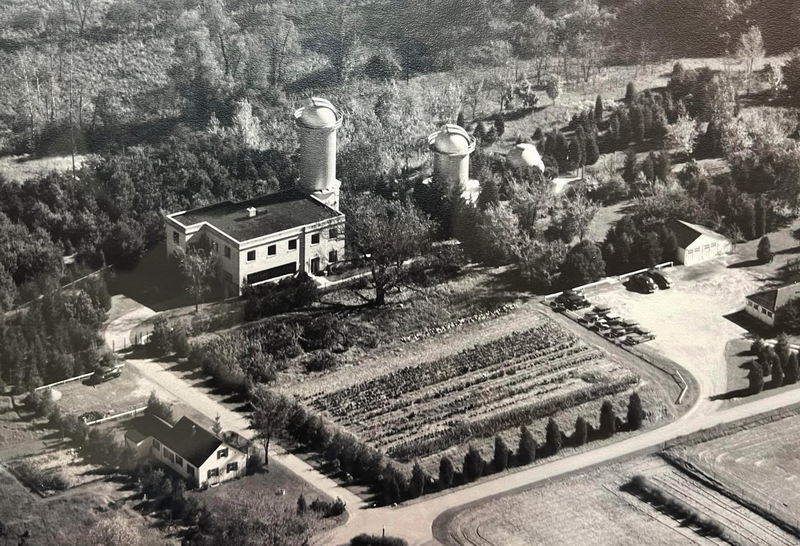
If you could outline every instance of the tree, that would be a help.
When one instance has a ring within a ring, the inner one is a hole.
[[[494,121],[494,126],[496,135],[498,139],[501,138],[505,131],[505,121],[503,116],[501,113]]]
[[[599,123],[602,121],[604,108],[603,105],[603,101],[601,95],[597,94],[594,111],[594,117],[596,122]]]
[[[483,178],[480,183],[480,192],[476,203],[479,209],[484,211],[491,206],[497,205],[500,201],[499,190],[494,175],[490,175]]]
[[[752,362],[750,371],[748,374],[749,386],[749,390],[750,394],[758,394],[763,390],[764,382],[761,366],[756,362]]]
[[[409,484],[409,493],[412,498],[420,497],[424,494],[427,477],[424,471],[416,460],[412,470],[411,478]]]
[[[771,243],[769,237],[765,235],[760,240],[757,249],[757,258],[760,262],[765,263],[771,261],[773,257],[773,254],[771,250]]]
[[[554,76],[549,78],[546,84],[546,92],[548,96],[552,101],[554,106],[557,100],[560,96],[562,92],[562,85],[561,81],[558,77]]]
[[[667,145],[676,149],[677,152],[683,154],[687,157],[691,157],[693,153],[698,135],[696,123],[692,119],[687,116],[680,116],[674,124],[670,125],[667,136]]]
[[[626,104],[630,106],[637,100],[638,96],[636,88],[634,82],[629,81],[626,87],[626,91],[624,99]]]
[[[600,415],[600,433],[604,438],[608,438],[614,435],[616,431],[616,418],[613,406],[610,401],[606,400],[601,406]]]
[[[496,472],[503,472],[508,466],[510,454],[510,450],[503,439],[499,435],[495,437],[494,448],[493,467]]]
[[[736,57],[744,63],[747,83],[747,94],[749,95],[751,91],[751,80],[754,70],[755,64],[763,59],[766,53],[761,32],[758,26],[751,26],[747,31],[741,35],[736,52]]]
[[[771,369],[772,387],[777,388],[783,386],[784,382],[784,373],[783,368],[779,359],[773,361]]]
[[[765,203],[762,195],[755,200],[754,213],[755,211],[755,233],[756,237],[761,237],[767,234],[767,216]]]
[[[166,317],[162,315],[158,315],[153,322],[153,328],[147,342],[148,348],[151,354],[156,357],[167,355],[172,351],[172,329]]]
[[[301,493],[298,498],[297,503],[297,513],[298,515],[302,515],[306,513],[308,508],[306,499],[305,498],[303,494]]]
[[[572,441],[575,446],[581,446],[587,443],[588,439],[588,427],[587,423],[583,417],[579,416],[576,420],[575,425],[575,429],[574,433],[572,437]]]
[[[284,430],[295,408],[291,400],[287,397],[260,386],[254,388],[251,397],[251,402],[253,409],[249,417],[250,421],[250,428],[254,430],[254,436],[262,440],[265,453],[265,465],[269,466],[269,450],[271,439]]]
[[[561,282],[563,286],[573,287],[596,281],[604,276],[606,265],[599,247],[591,241],[587,240],[583,240],[569,250],[561,268]]]
[[[519,444],[517,452],[517,458],[520,464],[524,465],[532,463],[536,457],[537,444],[529,430],[526,426],[522,426],[520,430],[520,435]]]
[[[792,351],[789,356],[786,366],[785,379],[784,384],[795,384],[800,377],[800,368],[798,364],[798,357],[796,352]]]
[[[359,194],[351,197],[344,205],[349,219],[347,226],[349,234],[348,240],[354,253],[368,264],[371,272],[370,281],[374,290],[374,303],[379,306],[386,304],[386,296],[389,291],[400,286],[406,279],[407,261],[423,253],[429,248],[433,226],[430,220],[412,204],[388,200],[380,196]]]
[[[474,446],[470,445],[464,459],[463,466],[463,474],[467,481],[474,481],[483,476],[485,463],[479,451]]]
[[[199,245],[188,244],[185,250],[181,247],[176,250],[175,256],[182,274],[187,283],[186,290],[194,298],[195,312],[199,312],[199,303],[204,296],[211,291],[212,281],[215,277],[217,266],[217,256],[210,249],[210,244],[204,234]]]
[[[587,136],[585,142],[585,154],[584,161],[585,165],[591,166],[596,164],[600,157],[600,152],[595,133],[596,132],[592,131]]]
[[[629,430],[637,430],[641,428],[644,417],[644,413],[640,397],[638,393],[634,391],[630,396],[629,399],[627,414],[627,422]]]
[[[221,423],[221,419],[219,414],[217,413],[215,417],[214,423],[213,423],[211,428],[213,433],[219,437],[222,433],[223,429]]]
[[[558,425],[552,417],[548,419],[545,434],[545,444],[547,451],[550,455],[554,455],[558,453],[562,446],[562,435]]]
[[[147,415],[152,415],[160,418],[170,423],[174,422],[173,412],[171,406],[167,403],[160,400],[156,395],[155,391],[151,391],[144,413]]]
[[[455,473],[455,469],[453,463],[447,456],[443,456],[440,461],[439,470],[439,485],[441,489],[447,488],[452,486]]]

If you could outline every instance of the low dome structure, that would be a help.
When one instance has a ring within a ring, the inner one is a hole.
[[[432,134],[429,138],[429,143],[432,149],[438,153],[450,155],[466,155],[475,150],[475,139],[467,133],[465,129],[457,125],[447,124],[440,130]]]
[[[523,168],[538,167],[543,173],[545,170],[545,166],[541,157],[535,145],[528,143],[521,143],[514,146],[507,155],[507,161],[513,166],[517,168]]]
[[[310,99],[309,103],[295,112],[295,118],[298,124],[308,128],[327,128],[335,126],[340,118],[339,112],[328,100],[315,97]]]

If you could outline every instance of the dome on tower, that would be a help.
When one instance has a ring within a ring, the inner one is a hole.
[[[438,153],[453,155],[465,155],[471,153],[474,149],[475,143],[474,138],[469,135],[466,130],[457,125],[447,124],[441,129],[430,136],[429,139],[430,146]]]
[[[295,118],[297,122],[306,127],[311,128],[325,128],[334,126],[339,119],[339,113],[333,105],[325,99],[315,97],[310,99],[309,103],[299,109],[295,113]]]
[[[514,146],[507,155],[507,159],[510,164],[517,168],[521,168],[538,167],[543,173],[545,170],[545,166],[539,153],[535,145],[528,143],[521,143]]]

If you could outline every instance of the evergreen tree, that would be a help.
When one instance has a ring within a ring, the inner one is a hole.
[[[662,254],[661,261],[664,262],[672,261],[676,260],[678,245],[676,236],[674,232],[664,225],[662,225],[660,237],[662,249]]]
[[[613,406],[610,401],[606,400],[602,404],[600,412],[600,432],[603,437],[606,438],[613,436],[616,431],[616,418]]]
[[[618,115],[614,114],[611,118],[609,126],[608,137],[609,142],[615,147],[621,146],[621,135],[620,120]]]
[[[498,139],[501,138],[505,131],[505,124],[504,117],[501,115],[494,120],[494,126],[496,135]]]
[[[485,463],[479,451],[474,446],[470,445],[464,459],[463,466],[463,474],[467,481],[474,481],[483,476]]]
[[[637,156],[635,148],[629,148],[626,152],[622,176],[627,184],[632,185],[635,181],[638,173],[637,162]]]
[[[753,203],[750,200],[746,200],[742,206],[739,224],[743,237],[747,240],[751,240],[756,238],[755,231],[755,215]]]
[[[222,432],[222,427],[221,423],[220,416],[221,415],[217,414],[211,428],[212,428],[213,433],[218,436],[220,436]]]
[[[569,152],[570,170],[579,171],[583,164],[583,159],[580,141],[577,139],[571,139],[569,146]]]
[[[766,223],[766,211],[763,196],[760,196],[755,202],[755,237],[761,237],[765,235],[767,230]]]
[[[627,413],[627,422],[629,430],[638,430],[642,425],[644,417],[644,413],[640,397],[638,393],[634,391],[630,396]]]
[[[657,154],[653,154],[654,160],[654,174],[655,178],[663,182],[667,181],[671,173],[672,166],[668,154],[663,152]]]
[[[554,455],[558,453],[562,446],[562,439],[561,432],[557,424],[552,417],[550,417],[546,426],[545,437],[545,443],[548,454]]]
[[[491,206],[497,205],[500,201],[499,191],[494,175],[490,175],[481,180],[480,186],[481,186],[477,201],[477,205],[480,210],[485,210]]]
[[[425,486],[427,478],[422,468],[416,460],[412,470],[411,478],[409,484],[409,494],[411,498],[421,497],[425,491]]]
[[[768,262],[772,260],[773,254],[771,250],[771,244],[770,240],[768,236],[763,236],[760,240],[758,245],[757,252],[757,256],[758,260],[764,263]]]
[[[798,377],[800,374],[800,367],[798,364],[798,357],[796,352],[792,351],[789,355],[786,366],[785,378],[784,383],[787,384],[794,384],[798,381]]]
[[[455,469],[453,464],[447,456],[443,456],[440,461],[439,470],[439,486],[443,489],[452,487],[455,473]]]
[[[756,394],[760,393],[763,389],[764,383],[763,375],[761,367],[757,362],[753,362],[748,376],[749,384],[749,388],[750,394]]]
[[[495,438],[493,464],[495,472],[503,472],[508,466],[510,451],[504,440],[498,434]]]
[[[646,136],[646,129],[644,115],[641,107],[635,105],[630,108],[630,118],[632,137],[637,143],[644,143]]]
[[[527,427],[522,426],[520,430],[520,435],[519,444],[517,452],[517,457],[520,464],[524,465],[532,463],[536,457],[537,444]]]
[[[777,388],[783,386],[784,382],[784,373],[779,359],[776,359],[772,364],[771,374],[772,378],[772,387]]]
[[[459,111],[456,122],[457,125],[463,128],[467,128],[466,127],[465,117],[463,111]]]
[[[587,240],[583,240],[569,250],[565,259],[560,268],[562,282],[565,286],[573,287],[596,281],[603,277],[606,272],[606,265],[599,247],[591,241]]]
[[[653,158],[652,154],[649,154],[642,163],[641,167],[641,171],[644,175],[646,179],[652,183],[655,179],[655,168],[653,162]]]
[[[585,154],[584,161],[585,165],[591,166],[596,164],[600,157],[600,153],[598,144],[596,139],[596,135],[594,131],[590,133],[585,142]]]
[[[636,101],[637,97],[637,91],[634,82],[630,81],[626,87],[625,99],[626,104],[630,105]]]
[[[302,515],[306,513],[308,506],[307,507],[307,502],[303,494],[301,493],[298,498],[297,503],[297,513],[298,515]]]
[[[602,121],[603,113],[603,101],[601,95],[597,94],[594,111],[594,118],[597,123],[599,123]]]
[[[577,446],[581,446],[587,443],[588,439],[588,428],[587,424],[585,420],[581,415],[576,420],[575,426],[575,430],[572,439],[573,445]]]
[[[554,133],[554,146],[552,154],[558,165],[559,172],[566,172],[570,170],[569,157],[569,143],[565,135],[561,131],[555,130]]]
[[[620,148],[628,146],[633,139],[633,129],[630,116],[626,110],[620,110],[618,115],[619,123],[619,141],[618,143]]]

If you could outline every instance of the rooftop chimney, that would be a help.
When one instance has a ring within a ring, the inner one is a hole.
[[[257,209],[254,207],[248,207],[247,209],[248,217],[251,218],[255,217],[257,213]]]

